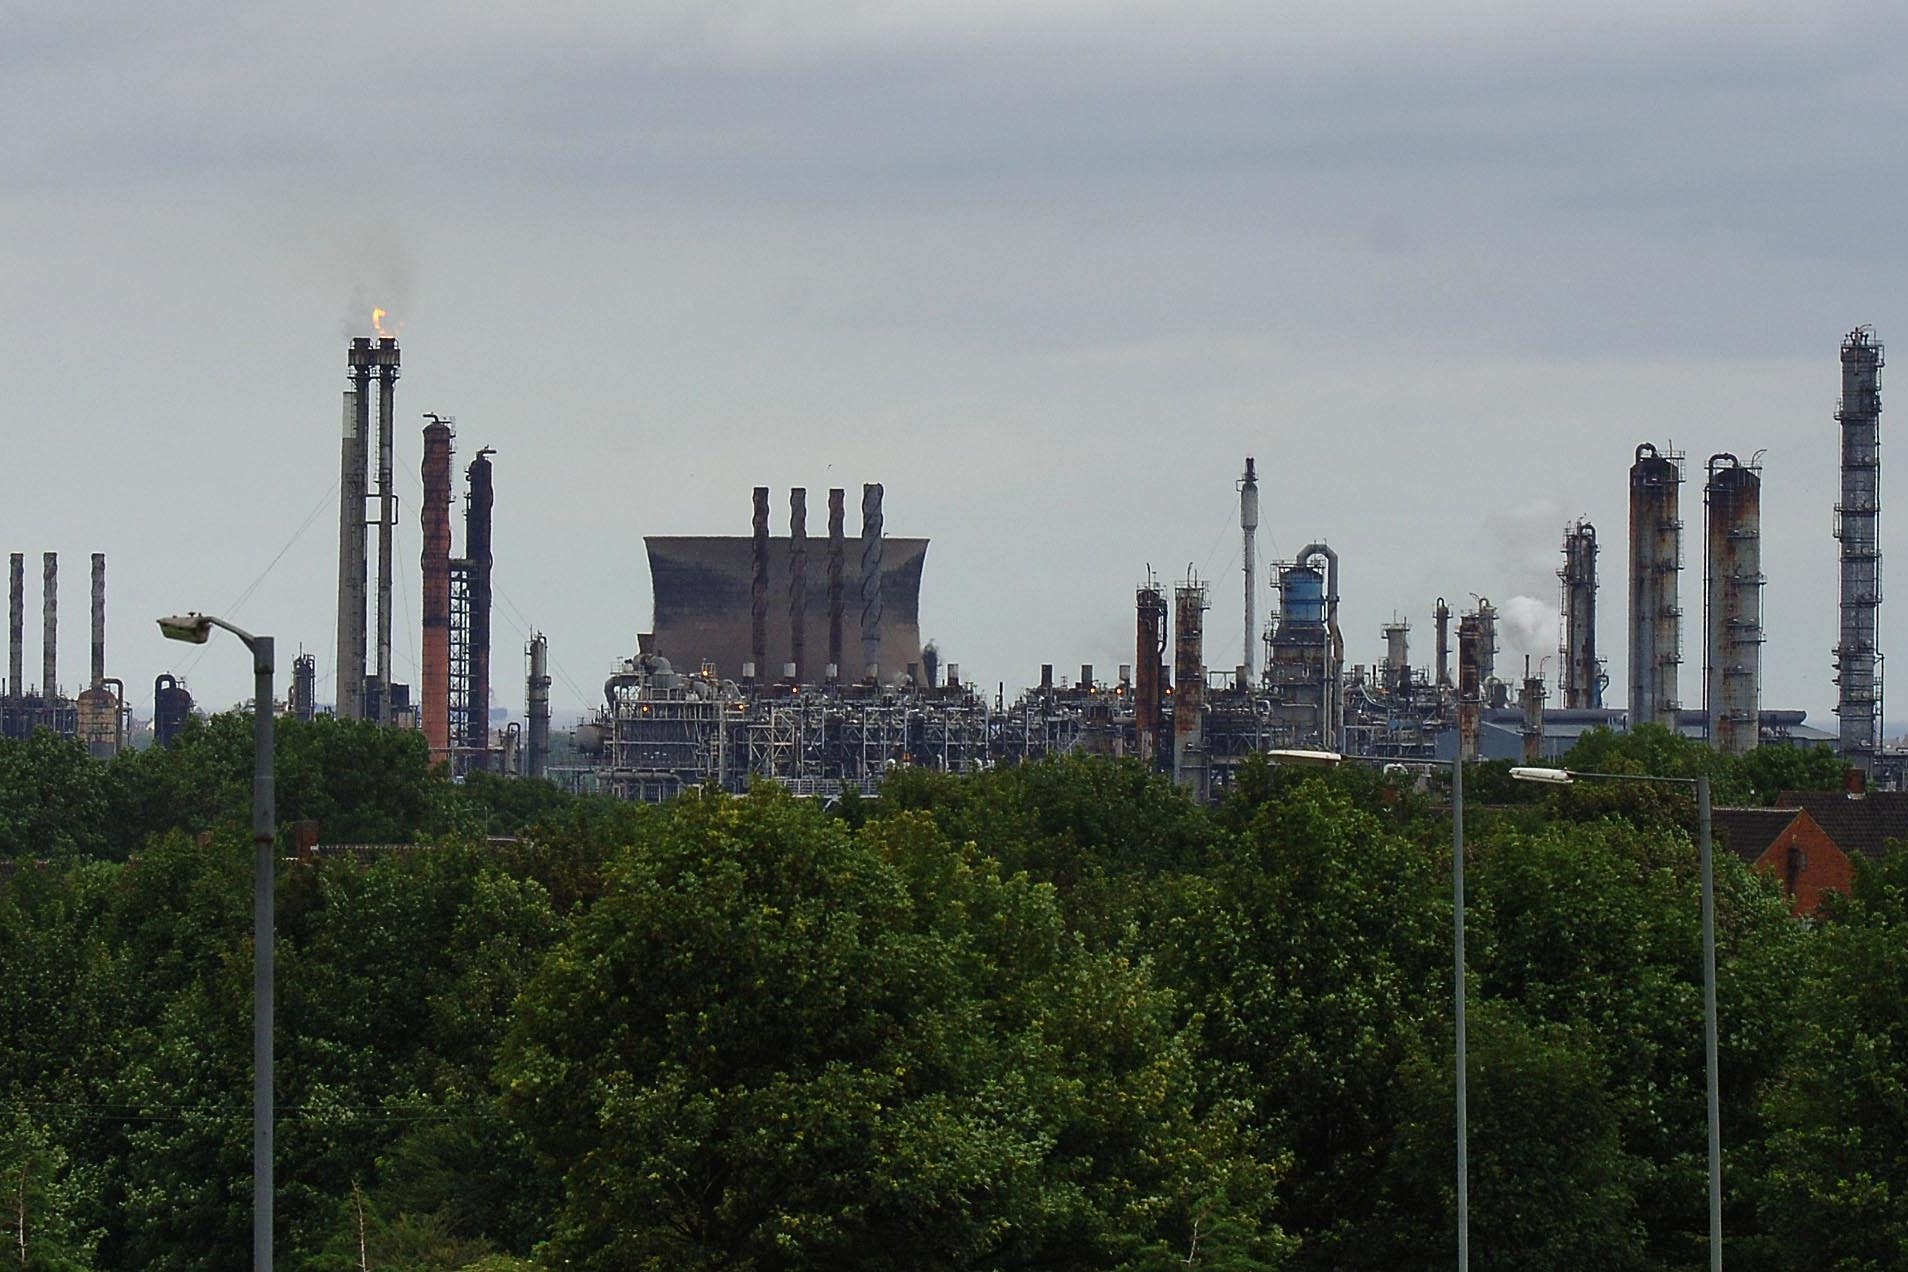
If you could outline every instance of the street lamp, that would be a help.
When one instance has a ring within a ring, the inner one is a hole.
[[[1523,766],[1510,768],[1511,777],[1518,780],[1568,785],[1579,778],[1692,785],[1697,796],[1699,829],[1699,865],[1701,880],[1701,907],[1708,1140],[1708,1198],[1711,1272],[1722,1272],[1721,1163],[1718,1040],[1716,982],[1711,790],[1707,774],[1691,778],[1585,772],[1551,768]]]
[[[195,644],[206,644],[214,626],[236,635],[252,653],[255,673],[254,724],[255,751],[252,822],[254,851],[254,995],[253,1255],[255,1272],[270,1272],[273,1263],[274,937],[275,848],[273,675],[274,671],[274,638],[254,635],[220,618],[194,613],[157,619],[165,637]]]
[[[1454,1033],[1457,1245],[1458,1272],[1469,1272],[1468,1163],[1468,1082],[1466,1004],[1463,761],[1461,757],[1452,760],[1453,849]],[[1276,749],[1262,752],[1272,762],[1331,767],[1348,758],[1383,764],[1388,773],[1405,765],[1371,756],[1347,756],[1331,751],[1303,749]]]

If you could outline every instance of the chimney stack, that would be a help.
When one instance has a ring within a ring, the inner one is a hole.
[[[105,581],[106,559],[104,553],[92,553],[91,558],[91,667],[90,688],[100,688],[105,679],[106,586]]]
[[[806,683],[806,607],[807,595],[806,572],[806,489],[798,487],[790,491],[790,528],[788,610],[790,633],[790,661],[793,666],[793,679],[797,685]]]
[[[884,522],[882,510],[883,485],[870,482],[863,487],[861,542],[861,637],[865,678],[876,683],[880,680],[882,604],[881,578],[883,545],[882,541]]]
[[[8,691],[11,696],[23,698],[24,557],[23,553],[15,552],[10,555],[9,662],[9,674]]]
[[[57,553],[49,551],[43,554],[43,682],[41,688],[42,698],[49,706],[57,693],[57,607],[58,574]]]
[[[433,415],[423,432],[421,531],[422,613],[422,729],[433,763],[450,759],[452,748],[450,709],[451,619],[451,472],[454,434],[449,421]]]
[[[764,680],[770,679],[768,658],[767,617],[769,534],[769,487],[759,486],[753,489],[753,509],[751,615],[751,659],[755,676]]]
[[[828,493],[828,552],[827,575],[828,639],[828,666],[838,674],[843,654],[844,568],[844,511],[845,491],[841,488],[831,488]]]

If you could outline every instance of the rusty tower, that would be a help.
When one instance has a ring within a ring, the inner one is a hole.
[[[1760,469],[1756,464],[1744,465],[1731,453],[1718,453],[1708,460],[1705,490],[1705,702],[1711,746],[1728,754],[1743,754],[1759,742],[1762,575],[1760,569]]]
[[[1678,671],[1681,661],[1681,611],[1677,594],[1682,560],[1682,523],[1679,510],[1680,488],[1684,478],[1682,456],[1645,443],[1636,446],[1630,477],[1628,708],[1630,728],[1651,722],[1675,729],[1678,705]]]

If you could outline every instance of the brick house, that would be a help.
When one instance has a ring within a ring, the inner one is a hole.
[[[1719,850],[1734,852],[1754,869],[1775,877],[1790,897],[1793,913],[1812,916],[1819,910],[1825,891],[1848,892],[1853,878],[1853,856],[1880,857],[1892,841],[1908,842],[1908,792],[1865,792],[1853,781],[1849,791],[1784,791],[1770,808],[1726,808],[1714,810],[1711,827]]]

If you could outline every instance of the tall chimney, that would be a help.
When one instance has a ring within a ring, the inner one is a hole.
[[[1208,774],[1203,738],[1203,723],[1205,679],[1203,661],[1203,613],[1207,606],[1205,587],[1189,574],[1187,582],[1176,587],[1174,624],[1175,670],[1173,775],[1175,783],[1187,789],[1194,801],[1204,802],[1208,794]]]
[[[1149,581],[1136,590],[1137,627],[1134,672],[1134,701],[1136,744],[1140,761],[1149,766],[1157,764],[1162,716],[1161,664],[1166,642],[1166,602],[1149,577]]]
[[[1242,662],[1248,687],[1255,680],[1257,633],[1256,626],[1256,597],[1257,575],[1256,536],[1259,520],[1259,493],[1253,457],[1247,456],[1244,474],[1240,483],[1240,521],[1243,539],[1244,607],[1244,630]]]
[[[474,766],[489,769],[490,728],[489,723],[490,698],[489,665],[490,657],[493,477],[490,448],[480,448],[466,472],[467,490],[465,537],[468,585],[468,712],[463,745],[477,752]]]
[[[451,600],[451,471],[454,434],[448,421],[433,415],[423,431],[421,530],[422,614],[422,728],[433,763],[450,759],[452,747],[450,712]]]
[[[12,697],[23,697],[25,693],[23,681],[24,574],[24,554],[15,551],[10,557],[9,624],[9,669],[8,692]]]
[[[843,655],[844,564],[845,546],[844,536],[845,492],[842,488],[831,488],[828,493],[828,552],[827,575],[828,637],[828,665],[839,673]]]
[[[1444,597],[1438,597],[1434,611],[1435,631],[1435,677],[1437,688],[1448,688],[1452,686],[1450,671],[1450,647],[1449,640],[1451,611]]]
[[[883,547],[882,541],[884,521],[882,510],[883,485],[870,482],[863,487],[861,541],[861,638],[865,678],[878,683],[880,679],[882,606],[881,574]]]
[[[529,669],[526,690],[526,712],[528,720],[528,736],[525,775],[533,780],[546,777],[549,745],[550,704],[549,700],[551,680],[548,670],[547,638],[541,633],[533,633],[528,648]]]
[[[753,511],[751,613],[751,659],[754,676],[760,681],[771,679],[768,663],[767,617],[769,534],[769,488],[764,485],[753,488]]]
[[[1479,759],[1479,748],[1483,682],[1481,651],[1482,638],[1480,616],[1476,613],[1461,615],[1458,626],[1458,649],[1459,677],[1457,687],[1458,757],[1462,762],[1473,762]]]
[[[91,554],[91,674],[89,688],[100,688],[105,678],[106,586],[105,582],[106,560],[104,553]]]
[[[797,487],[790,491],[790,537],[789,560],[790,575],[788,595],[790,640],[790,660],[795,667],[794,677],[797,684],[807,684],[805,655],[806,645],[806,607],[807,595],[806,572],[806,489]]]
[[[49,551],[43,554],[43,673],[41,691],[43,700],[50,706],[57,692],[57,606],[58,574],[57,553]]]
[[[393,719],[392,703],[393,661],[393,538],[396,505],[393,488],[394,402],[395,385],[399,375],[400,357],[396,339],[387,336],[378,341],[376,357],[380,380],[378,430],[377,497],[378,502],[377,637],[376,651],[378,684],[377,721],[387,724]]]
[[[350,341],[347,370],[352,386],[344,394],[344,426],[341,453],[339,590],[337,627],[336,712],[341,718],[363,718],[365,705],[367,598],[366,515],[370,388],[373,357],[370,339],[361,336]]]

